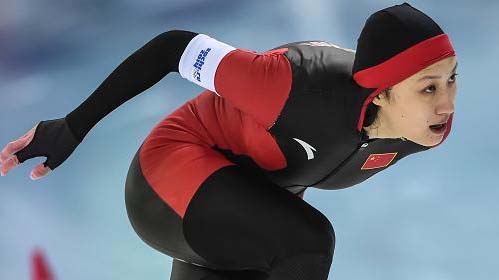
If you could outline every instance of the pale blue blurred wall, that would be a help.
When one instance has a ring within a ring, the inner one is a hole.
[[[459,60],[458,78],[459,88],[452,131],[445,143],[430,152],[411,156],[358,186],[338,191],[308,189],[304,199],[329,217],[335,229],[337,240],[334,259],[329,279],[392,279],[397,280],[498,279],[499,222],[497,218],[499,193],[497,181],[498,127],[497,64],[499,60],[499,2],[495,1],[408,1],[431,16],[450,36]],[[263,51],[288,42],[315,39],[325,40],[355,50],[356,40],[367,17],[377,10],[403,2],[395,1],[311,1],[211,1],[119,0],[109,1],[1,0],[0,8],[0,148],[22,135],[40,121],[62,117],[77,106],[129,55],[159,33],[172,29],[184,29],[206,34],[236,47]],[[154,250],[141,241],[129,224],[124,203],[124,184],[131,158],[154,125],[179,106],[204,90],[175,74],[167,76],[155,86],[121,106],[101,121],[66,162],[44,179],[33,181],[28,178],[29,172],[46,158],[33,158],[0,179],[0,279],[29,279],[29,254],[36,245],[44,250],[58,279],[169,279],[171,258]]]

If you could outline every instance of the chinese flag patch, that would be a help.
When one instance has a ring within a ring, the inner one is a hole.
[[[390,162],[394,159],[397,154],[397,152],[392,153],[374,154],[370,154],[368,158],[366,160],[361,168],[361,170],[369,169],[373,169],[377,168],[384,167],[390,164]]]

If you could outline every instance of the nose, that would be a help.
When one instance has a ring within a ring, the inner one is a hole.
[[[441,95],[441,97],[438,102],[436,109],[436,113],[439,114],[449,114],[449,115],[454,112],[455,91],[456,90],[449,90]]]

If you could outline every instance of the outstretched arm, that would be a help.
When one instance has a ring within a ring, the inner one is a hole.
[[[188,43],[197,33],[188,31],[172,30],[163,33],[155,37],[121,63],[86,100],[64,118],[41,121],[17,140],[9,142],[0,152],[0,175],[5,176],[8,172],[28,159],[41,156],[47,157],[47,161],[37,165],[31,172],[29,176],[33,179],[41,178],[64,162],[82,141],[85,136],[93,126],[108,114],[123,103],[147,89],[156,83],[169,73],[173,71],[178,72],[178,62],[183,51]]]
[[[191,39],[195,37],[198,33],[180,30],[171,30],[160,34],[151,40],[123,61],[102,83],[87,99],[74,110],[65,116],[71,131],[80,142],[95,124],[115,109],[125,102],[149,88],[171,72],[178,72],[178,64],[182,53]]]

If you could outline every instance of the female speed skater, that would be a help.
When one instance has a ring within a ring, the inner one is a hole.
[[[123,61],[83,103],[63,118],[42,121],[17,140],[6,145],[1,154],[2,176],[26,160],[40,156],[48,157],[45,162],[36,166],[30,175],[34,179],[42,177],[65,161],[73,152],[94,125],[120,105],[149,88],[171,72],[178,72],[182,77],[205,88],[199,95],[189,100],[154,126],[133,157],[125,182],[125,203],[131,225],[142,240],[151,247],[173,258],[171,280],[202,279],[326,280],[331,267],[336,239],[332,224],[327,217],[302,198],[307,187],[332,190],[350,187],[360,183],[409,155],[433,148],[442,143],[450,133],[457,90],[456,75],[457,58],[448,36],[428,15],[405,2],[375,12],[368,17],[358,39],[356,51],[323,41],[302,41],[285,44],[262,53],[230,46],[207,35],[184,30],[170,30],[158,35]]]

